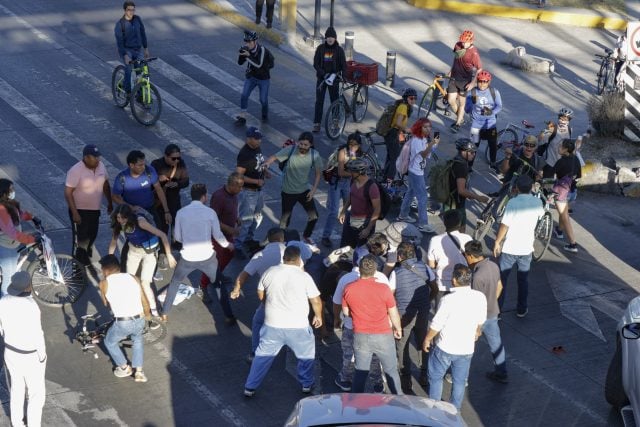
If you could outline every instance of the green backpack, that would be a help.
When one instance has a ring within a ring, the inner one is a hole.
[[[397,108],[403,101],[402,99],[392,102],[386,106],[376,125],[376,133],[381,136],[386,136],[392,127],[392,121],[395,114]]]
[[[429,175],[429,193],[430,197],[436,200],[440,203],[447,203],[455,190],[451,188],[451,183],[452,167],[455,161],[454,158],[445,162],[439,162],[432,166]]]

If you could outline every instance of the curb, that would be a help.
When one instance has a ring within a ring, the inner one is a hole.
[[[444,11],[462,14],[483,15],[525,20],[530,20],[536,22],[544,22],[582,27],[599,28],[603,28],[613,30],[624,30],[627,25],[627,20],[622,18],[601,16],[597,15],[588,15],[550,10],[513,7],[489,4],[469,3],[460,1],[438,0],[407,0],[408,3],[418,8]]]
[[[260,38],[265,39],[277,46],[279,46],[285,42],[285,37],[274,30],[267,29],[263,26],[257,25],[251,20],[238,12],[233,8],[223,6],[215,2],[215,0],[186,0],[195,5],[208,11],[241,28],[253,30],[259,34]]]

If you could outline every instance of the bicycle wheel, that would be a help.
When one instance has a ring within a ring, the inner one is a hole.
[[[361,158],[366,161],[369,165],[367,173],[370,178],[374,179],[377,183],[382,179],[381,176],[382,174],[380,166],[377,161],[377,160],[372,154],[367,152]]]
[[[125,68],[123,65],[119,65],[114,68],[112,75],[112,82],[111,86],[113,98],[115,105],[123,109],[129,102],[129,98],[126,93],[124,88]]]
[[[513,147],[517,144],[518,139],[518,135],[514,130],[510,128],[506,128],[498,132],[497,138],[497,142],[496,163],[501,163],[505,156],[504,149],[507,148],[511,148],[513,151]],[[490,152],[488,143],[485,150],[485,158],[487,163],[490,164]]]
[[[436,92],[436,97],[435,104],[436,108],[440,110],[446,115],[448,114],[447,109],[448,111],[449,105],[449,104],[446,97],[442,94],[439,89]]]
[[[601,95],[604,91],[606,87],[609,73],[609,67],[610,69],[609,62],[605,59],[603,59],[599,70],[597,74],[597,81],[596,94]]]
[[[167,333],[167,328],[165,324],[159,321],[151,319],[153,320],[145,321],[145,325],[143,330],[143,334],[144,344],[148,345],[156,343],[164,339]],[[121,342],[122,346],[127,347],[132,347],[133,343],[129,337],[122,341]]]
[[[131,110],[134,117],[138,122],[146,126],[153,125],[159,119],[162,109],[162,102],[158,89],[152,84],[150,82],[147,90],[146,82],[143,81],[136,84],[132,90],[131,103]]]
[[[434,87],[429,87],[425,92],[420,102],[418,109],[418,117],[428,117],[431,110],[431,106],[435,90]],[[422,111],[424,108],[426,112],[424,116],[422,116]]]
[[[327,111],[325,119],[325,130],[327,135],[331,140],[335,140],[341,136],[344,130],[347,118],[346,113],[346,108],[342,100],[338,99],[332,103]]]
[[[541,259],[548,247],[552,236],[553,223],[552,214],[549,212],[545,212],[544,216],[539,220],[536,226],[535,231],[533,258],[536,262]]]
[[[476,223],[476,228],[474,231],[473,237],[475,240],[482,241],[487,234],[492,228],[495,221],[492,214],[493,207],[495,203],[495,199],[492,199],[487,205],[482,212]]]
[[[64,280],[64,282],[57,282],[49,278],[46,265],[43,260],[37,259],[30,263],[27,270],[32,280],[33,296],[45,305],[55,307],[60,307],[66,304],[75,303],[79,298],[86,286],[86,280],[85,267],[74,258],[68,255],[56,255],[57,262]]]
[[[358,123],[362,121],[366,114],[368,107],[368,102],[369,98],[368,91],[368,86],[364,85],[359,85],[354,89],[353,96],[351,102],[351,110],[354,122]]]

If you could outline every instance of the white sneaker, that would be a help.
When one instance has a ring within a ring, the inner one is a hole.
[[[421,225],[417,227],[419,231],[430,234],[436,233],[436,231],[434,227],[429,224],[424,224],[426,225]]]
[[[408,216],[406,217],[398,216],[396,219],[396,221],[410,223],[415,223],[416,221],[417,220],[413,218]]]

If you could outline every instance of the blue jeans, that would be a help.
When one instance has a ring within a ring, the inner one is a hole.
[[[239,234],[236,238],[235,243],[236,249],[241,249],[242,244],[247,241],[253,239],[255,230],[260,224],[262,220],[262,212],[264,205],[264,201],[262,191],[251,191],[245,189],[240,192],[238,202],[239,218],[241,222],[241,228]]]
[[[322,234],[322,238],[329,238],[338,225],[337,217],[340,206],[341,199],[344,204],[349,197],[351,183],[349,178],[341,178],[335,183],[330,184],[327,199],[327,203],[326,207],[327,211],[327,217]]]
[[[252,345],[251,350],[254,355],[255,353],[260,341],[260,335],[261,329],[264,324],[265,316],[265,307],[264,303],[260,303],[256,310],[252,319]]]
[[[338,375],[339,379],[343,382],[352,383],[354,370],[354,330],[343,326],[342,329],[341,345],[342,353],[342,367]],[[372,382],[374,385],[374,389],[378,386],[381,390],[384,385],[382,377],[382,371],[380,363],[376,355],[374,355],[371,362],[369,374],[372,378]]]
[[[288,346],[294,353],[298,360],[297,369],[298,380],[303,387],[311,387],[314,383],[315,337],[310,326],[303,328],[276,328],[265,325],[261,328],[260,335],[260,343],[258,347],[247,379],[245,384],[245,388],[250,389],[254,389],[258,388],[266,375],[279,352],[284,345]]]
[[[131,81],[131,76],[133,69],[133,64],[124,64],[124,56],[122,56],[121,59],[125,67],[125,75],[123,85],[126,92],[132,92]],[[144,52],[140,49],[126,49],[125,51],[127,56],[129,56],[130,60],[139,60],[144,59]]]
[[[418,204],[418,225],[428,225],[427,205],[428,197],[424,175],[419,175],[409,172],[408,175],[408,189],[402,202],[400,212],[400,216],[405,217],[409,215],[410,208],[413,198],[416,197]]]
[[[2,283],[0,296],[5,295],[8,287],[11,281],[11,277],[16,273],[18,257],[17,248],[7,248],[0,245],[0,268],[2,272]]]
[[[403,394],[399,377],[397,363],[395,340],[391,333],[381,334],[376,334],[354,333],[354,340],[355,372],[353,379],[352,388],[352,393],[363,393],[365,389],[365,385],[373,355],[374,354],[379,358],[383,371],[387,378],[389,388],[392,394]]]
[[[465,384],[467,380],[473,354],[463,355],[453,355],[445,352],[436,345],[432,348],[428,364],[429,390],[429,397],[437,401],[442,399],[443,380],[446,372],[451,366],[452,383],[453,381],[450,401],[457,409],[461,408],[465,390]]]
[[[495,370],[498,374],[505,375],[507,374],[506,365],[506,353],[501,338],[500,330],[497,317],[486,320],[483,326],[483,334],[488,344],[493,356],[495,366]]]
[[[143,343],[143,331],[145,323],[144,316],[138,319],[123,321],[115,321],[108,331],[104,340],[104,344],[116,366],[124,366],[127,361],[119,345],[120,341],[130,336],[133,342],[133,347],[132,366],[135,368],[143,368],[143,354],[144,350]]]
[[[517,313],[524,313],[527,309],[528,285],[528,275],[532,258],[532,254],[526,255],[514,255],[503,253],[502,252],[499,263],[501,280],[503,287],[502,293],[498,299],[499,306],[502,308],[504,302],[507,286],[507,281],[514,263],[517,266],[517,282],[518,286],[517,307]]]
[[[269,79],[261,80],[257,79],[253,77],[249,77],[245,80],[241,98],[241,110],[246,112],[248,105],[249,96],[256,86],[258,86],[260,96],[259,96],[262,109],[262,117],[265,118],[268,116],[268,96],[270,81]]]

